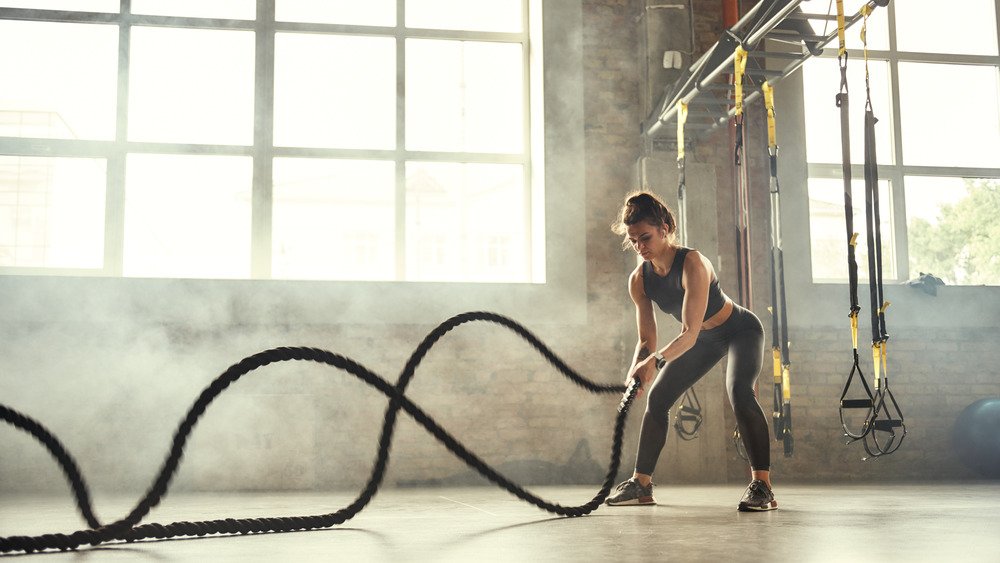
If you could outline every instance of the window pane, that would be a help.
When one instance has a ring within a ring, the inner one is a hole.
[[[326,0],[319,2],[312,0],[276,0],[276,21],[302,22],[357,25],[387,26],[391,27],[396,25],[396,0],[366,0],[362,2],[355,0]]]
[[[120,6],[120,0],[0,0],[0,7],[5,8],[16,8],[39,9],[94,12],[111,13],[118,13]]]
[[[406,166],[406,227],[407,231],[406,266],[408,280],[519,282],[528,281],[527,228],[527,204],[525,199],[524,174],[522,165],[409,162]]]
[[[29,157],[0,156],[0,266],[60,268],[101,268],[103,264],[106,167],[104,159]]]
[[[118,26],[5,20],[0,22],[0,75],[4,84],[0,88],[0,136],[109,140],[114,138],[117,86]]]
[[[908,0],[895,3],[897,46],[900,51],[986,55],[997,55],[995,0],[964,0],[960,2],[946,3],[935,0]]]
[[[254,32],[242,31],[139,27],[133,27],[129,93],[129,140],[136,141],[250,145],[253,141],[254,79]]]
[[[838,163],[842,162],[840,127],[840,111],[835,102],[840,83],[840,70],[836,59],[809,59],[803,66],[803,78],[807,152],[807,161],[815,163]],[[888,77],[888,65],[886,61],[870,61],[869,65],[873,110],[878,120],[875,127],[878,164],[892,164],[894,152],[892,143],[891,114],[892,110]],[[851,141],[851,161],[859,164],[864,162],[864,133],[865,85],[863,61],[852,60],[848,64],[848,78],[851,121],[850,125]]]
[[[998,92],[998,75],[996,66],[956,65],[899,62],[902,139],[905,164],[920,165],[984,167],[1000,167],[1000,96]]]
[[[279,146],[387,149],[395,148],[396,90],[395,43],[394,38],[277,33],[275,43],[275,80],[274,143]]]
[[[144,14],[170,16],[253,20],[256,16],[256,0],[131,0],[131,11],[135,14]]]
[[[842,179],[810,178],[808,183],[812,271],[814,281],[844,281],[848,280],[847,265],[847,239],[844,212],[844,194]],[[879,196],[880,226],[883,252],[882,256],[883,280],[896,279],[895,264],[895,244],[890,216],[891,202],[889,192],[889,180],[879,180]],[[867,226],[865,216],[865,193],[863,180],[853,180],[852,185],[853,222],[854,231],[858,233],[856,252],[859,279],[868,280]]]
[[[518,153],[525,149],[523,139],[525,118],[521,44],[436,40],[408,39],[406,43],[406,147],[410,150]]]
[[[395,265],[395,164],[391,161],[359,161],[298,158],[275,158],[274,165],[272,240],[272,277],[282,279],[389,280],[396,278]]]
[[[889,50],[888,29],[888,8],[876,8],[870,16],[867,25],[867,41],[869,49],[882,50]],[[836,5],[832,2],[825,2],[807,1],[800,4],[801,11],[807,14],[836,15]],[[846,44],[849,49],[863,49],[860,35],[864,20],[860,20],[846,30],[845,36]],[[810,20],[809,22],[816,34],[826,35],[837,31],[836,21]],[[845,16],[849,17],[858,13],[866,0],[845,0],[844,5]],[[839,44],[836,38],[824,50],[835,55]]]
[[[126,163],[126,177],[123,275],[138,277],[247,278],[250,273],[250,236],[252,161],[249,157],[176,155],[129,154]]]
[[[519,32],[523,29],[522,22],[522,0],[477,0],[473,2],[466,0],[406,0],[405,18],[407,27],[415,28],[454,29],[480,31]]]
[[[973,285],[1000,285],[1000,210],[1000,180],[963,178],[906,176],[905,181],[905,196],[907,217],[910,277],[916,277],[921,273],[930,273],[941,278],[948,284]]]

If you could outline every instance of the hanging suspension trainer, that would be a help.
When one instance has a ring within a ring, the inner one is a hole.
[[[685,142],[684,129],[688,112],[688,106],[682,101],[678,101],[677,108],[677,145],[678,191],[677,195],[678,218],[680,226],[678,235],[681,246],[686,246],[688,242],[687,229],[686,170]],[[702,408],[693,385],[685,391],[676,412],[674,427],[678,435],[682,440],[689,441],[697,437],[703,418]]]
[[[776,122],[773,87],[766,81],[762,85],[762,89],[767,120],[769,168],[769,179],[771,211],[771,289],[772,305],[769,309],[772,317],[772,350],[774,394],[773,426],[776,440],[782,441],[785,456],[790,457],[793,453],[793,440],[791,418],[790,362],[788,328],[780,222],[780,188],[777,172],[777,162],[778,146],[776,142]]]
[[[748,57],[748,53],[740,40],[736,38],[739,42],[734,51],[733,89],[734,95],[734,118],[735,130],[733,142],[736,177],[736,189],[734,193],[734,206],[736,230],[736,242],[738,279],[738,301],[744,307],[752,311],[752,287],[750,246],[749,181],[744,161],[744,149],[745,143],[743,83]],[[733,430],[733,443],[738,454],[743,460],[749,461],[740,433],[738,425]],[[754,392],[756,397],[758,390],[755,383]]]
[[[866,97],[864,143],[865,156],[864,160],[866,213],[870,304],[872,332],[872,350],[875,396],[871,419],[869,423],[870,430],[863,442],[870,459],[893,453],[899,448],[906,434],[906,429],[902,413],[890,388],[888,380],[887,343],[889,336],[886,329],[885,312],[889,305],[884,296],[883,282],[879,184],[875,130],[877,119],[874,115],[870,92],[870,82],[866,30],[871,8],[867,4],[861,8],[864,17],[861,32],[864,56]]]
[[[842,172],[844,191],[850,307],[849,315],[853,350],[853,364],[841,394],[839,408],[841,423],[848,444],[865,437],[870,430],[869,423],[875,403],[873,394],[861,368],[858,350],[858,315],[860,311],[858,296],[858,267],[856,257],[857,234],[854,229],[853,216],[853,199],[852,166],[850,146],[850,127],[849,94],[847,75],[848,52],[846,46],[843,0],[836,0],[839,48],[838,53],[838,62],[840,73],[840,88],[835,100],[840,112],[840,119],[842,154]],[[857,416],[849,413],[859,410],[863,413],[860,424]],[[858,392],[855,380],[859,382],[863,395]]]
[[[628,386],[598,384],[576,373],[525,327],[508,318],[490,312],[468,312],[449,318],[429,333],[411,355],[395,385],[347,357],[320,349],[297,347],[275,348],[244,358],[229,368],[204,389],[182,420],[174,435],[170,451],[151,487],[128,515],[112,523],[103,525],[94,518],[87,487],[72,458],[50,432],[35,420],[0,404],[0,418],[17,428],[26,431],[45,445],[56,459],[70,483],[78,507],[91,528],[67,534],[55,533],[33,536],[0,537],[0,553],[74,549],[86,544],[94,546],[113,541],[134,541],[151,538],[164,539],[173,537],[296,531],[326,528],[343,523],[357,514],[372,500],[385,474],[398,412],[403,410],[457,456],[489,480],[521,499],[547,511],[564,516],[583,516],[598,508],[610,493],[620,466],[625,418],[640,386],[638,379],[633,379]],[[210,521],[138,524],[165,496],[178,467],[190,433],[209,405],[232,384],[248,373],[269,364],[287,361],[311,361],[326,364],[349,373],[388,397],[389,403],[384,418],[377,456],[367,483],[355,501],[338,511],[324,515],[238,519],[229,518]],[[498,472],[464,446],[405,395],[405,390],[422,360],[439,339],[458,326],[472,321],[484,321],[501,325],[522,337],[565,377],[592,393],[622,393],[614,428],[611,458],[602,487],[589,502],[578,506],[564,506],[547,501],[526,490]]]

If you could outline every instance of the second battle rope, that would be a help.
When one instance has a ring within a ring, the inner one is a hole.
[[[356,515],[371,501],[383,480],[398,412],[404,410],[454,454],[489,480],[521,499],[547,511],[564,516],[583,516],[595,510],[609,495],[620,466],[625,418],[640,386],[635,379],[629,386],[598,384],[577,374],[526,328],[509,318],[490,312],[469,312],[452,317],[430,332],[411,355],[395,386],[350,358],[321,349],[300,347],[275,348],[249,356],[230,367],[205,388],[185,416],[175,432],[170,451],[151,487],[128,515],[110,524],[101,525],[94,516],[86,484],[75,463],[56,438],[35,420],[0,404],[0,418],[18,428],[27,431],[44,444],[57,460],[70,482],[78,506],[91,528],[66,534],[56,533],[33,536],[0,537],[0,553],[74,549],[85,544],[96,545],[108,542],[216,534],[239,534],[319,529],[341,524]],[[243,376],[268,364],[293,360],[323,363],[348,372],[390,398],[379,440],[378,454],[367,483],[355,501],[338,511],[321,515],[240,519],[228,518],[208,521],[138,524],[162,500],[177,469],[191,431],[212,401]],[[623,393],[614,428],[611,460],[602,487],[590,501],[578,506],[565,506],[547,501],[529,492],[495,470],[469,450],[405,395],[405,390],[425,355],[438,340],[457,326],[471,321],[486,321],[504,326],[524,338],[560,372],[579,386],[594,393]]]

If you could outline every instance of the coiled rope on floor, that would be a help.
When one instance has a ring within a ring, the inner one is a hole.
[[[563,516],[583,516],[595,510],[608,497],[619,470],[625,419],[638,390],[637,380],[628,386],[599,384],[580,375],[567,365],[526,328],[509,318],[491,312],[470,312],[457,315],[443,322],[428,334],[410,356],[395,386],[348,357],[321,349],[305,347],[279,347],[248,356],[230,367],[204,389],[182,420],[174,434],[171,449],[152,485],[128,515],[110,524],[101,525],[93,513],[87,486],[75,462],[56,437],[35,420],[1,404],[0,418],[17,428],[26,431],[42,443],[59,463],[69,482],[82,515],[91,528],[66,534],[56,533],[33,536],[0,537],[0,552],[35,552],[53,549],[68,550],[87,544],[95,546],[106,542],[208,535],[298,531],[331,527],[343,523],[357,514],[373,499],[384,477],[398,412],[404,410],[454,454],[489,480],[519,498],[547,511]],[[368,480],[359,495],[351,504],[332,513],[308,516],[250,518],[242,519],[227,518],[207,521],[138,524],[163,498],[178,467],[189,435],[209,405],[230,385],[252,371],[270,364],[292,360],[318,362],[346,371],[374,388],[389,398],[379,441],[378,453]],[[485,321],[506,327],[524,339],[562,374],[581,387],[593,393],[623,393],[614,428],[611,459],[602,487],[590,501],[578,506],[565,506],[542,499],[505,477],[469,450],[405,395],[405,390],[422,360],[438,340],[457,326],[474,321]]]

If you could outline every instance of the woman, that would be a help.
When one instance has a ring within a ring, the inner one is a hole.
[[[635,305],[638,329],[638,342],[626,383],[637,377],[642,383],[640,393],[648,389],[647,405],[642,422],[636,464],[632,478],[620,484],[616,492],[606,500],[607,505],[654,505],[652,473],[666,438],[670,409],[680,396],[728,354],[726,377],[727,391],[751,465],[752,481],[738,506],[739,511],[763,511],[777,508],[769,479],[770,443],[766,418],[756,399],[754,387],[762,362],[764,334],[760,321],[752,312],[732,302],[722,291],[711,263],[696,250],[682,247],[675,243],[676,224],[673,214],[659,198],[650,193],[636,192],[628,195],[613,230],[626,237],[622,247],[630,245],[644,259],[629,276],[629,293]],[[657,333],[653,303],[682,323],[680,334],[662,348],[657,348]]]

